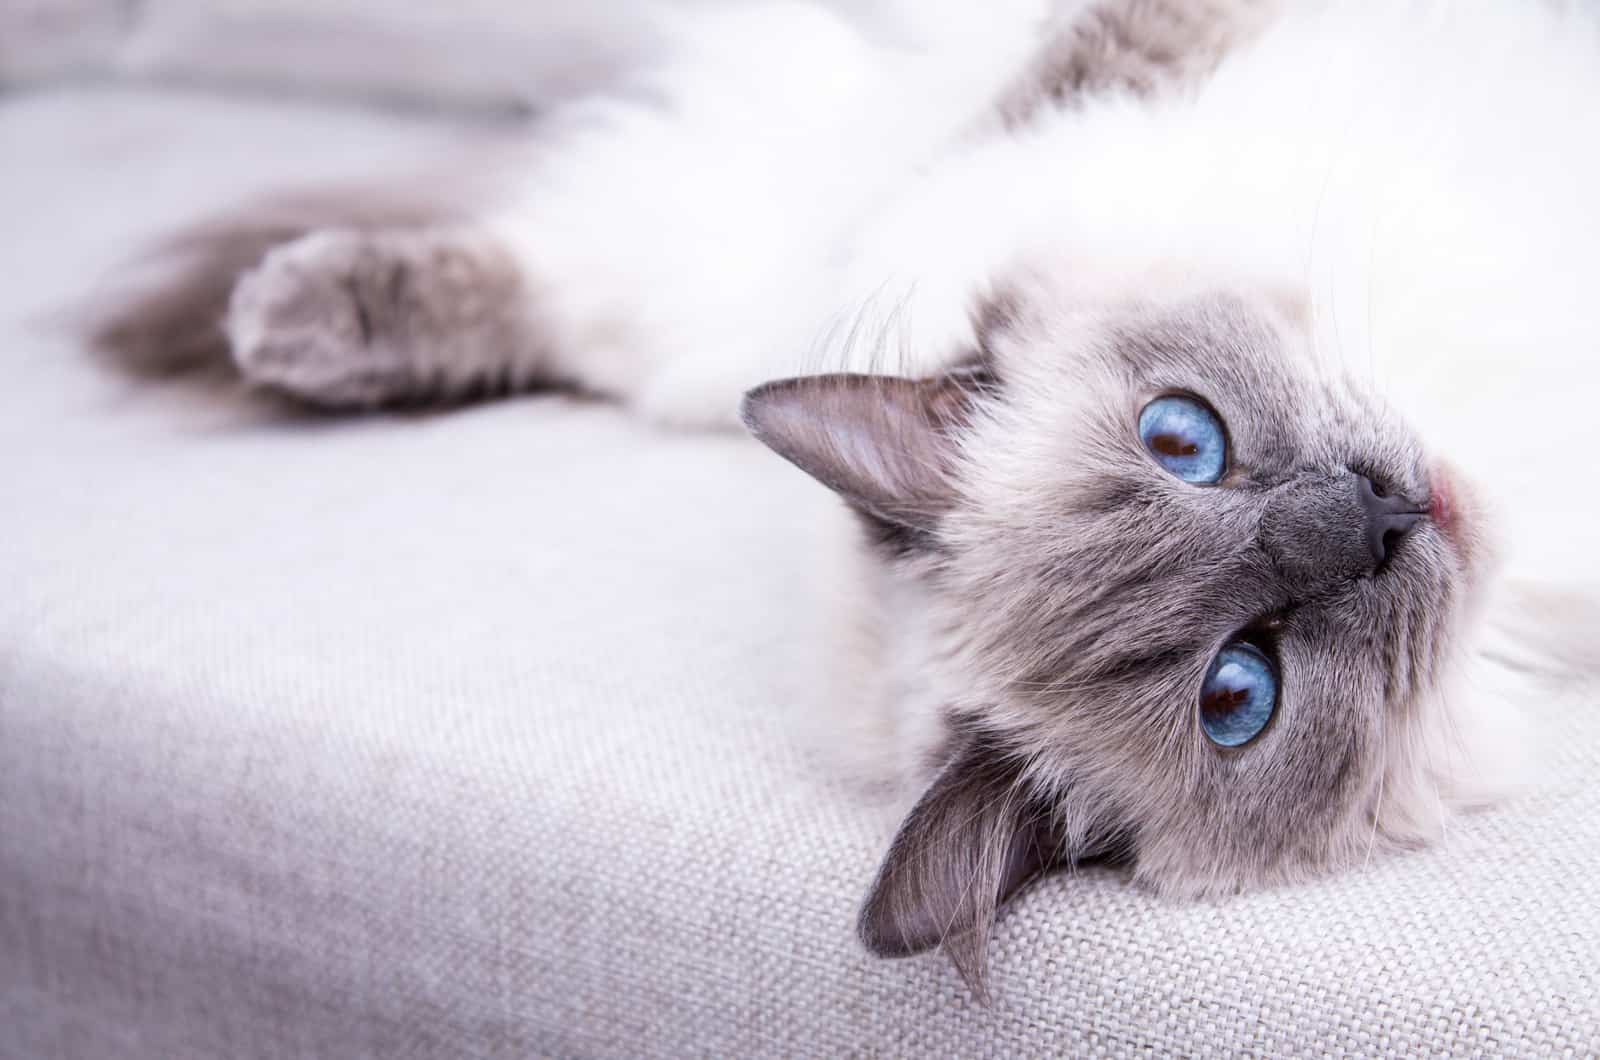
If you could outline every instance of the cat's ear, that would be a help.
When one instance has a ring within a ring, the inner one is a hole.
[[[985,999],[986,947],[994,919],[1000,907],[1026,883],[1065,861],[1069,854],[1047,806],[1025,787],[1018,761],[978,739],[969,739],[944,767],[900,827],[862,909],[858,927],[864,945],[877,956],[901,958],[941,945],[977,997]]]
[[[871,520],[914,536],[927,533],[954,501],[952,473],[959,429],[968,422],[975,397],[989,384],[988,376],[976,371],[959,371],[927,379],[851,374],[820,375],[770,382],[747,393],[740,409],[745,423],[755,437],[840,495]]]

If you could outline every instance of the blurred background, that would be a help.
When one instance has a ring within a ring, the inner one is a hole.
[[[600,83],[648,50],[659,37],[654,16],[677,10],[737,4],[739,0],[467,0],[446,5],[401,4],[377,0],[0,0],[0,89],[63,82],[123,82],[191,86],[226,90],[335,96],[399,106],[520,112],[544,99]],[[902,0],[821,0],[860,23],[867,32],[906,33],[916,5]]]
[[[538,99],[601,78],[651,41],[645,21],[646,0],[604,0],[600,4],[474,0],[446,5],[393,4],[377,0],[0,0],[0,85],[11,88],[49,83],[114,81],[339,96],[397,105],[519,111]]]

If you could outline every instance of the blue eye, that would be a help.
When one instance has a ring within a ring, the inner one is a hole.
[[[1151,401],[1140,413],[1138,425],[1140,438],[1157,462],[1178,478],[1191,483],[1213,483],[1220,479],[1225,469],[1227,452],[1226,438],[1220,420],[1210,409],[1195,399],[1179,396],[1166,396]]]
[[[1263,652],[1247,642],[1235,641],[1224,647],[1212,662],[1201,690],[1200,703],[1200,723],[1207,737],[1217,744],[1226,747],[1236,747],[1246,743],[1262,731],[1274,714],[1278,697],[1278,680],[1276,666]]]

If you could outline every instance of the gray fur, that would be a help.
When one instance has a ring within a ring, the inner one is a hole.
[[[1051,806],[1017,783],[1017,763],[979,735],[960,740],[932,784],[908,816],[873,885],[875,900],[864,909],[858,929],[871,951],[886,956],[907,956],[941,943],[980,998],[985,997],[986,956],[981,937],[1001,904],[1057,861],[1063,845],[1086,849],[1089,836],[1066,837],[1057,832]],[[1110,836],[1096,836],[1095,842],[1106,843]]]
[[[260,264],[269,251],[323,228],[370,230],[386,227],[410,228],[451,222],[457,213],[426,196],[359,189],[281,195],[237,208],[187,227],[154,246],[123,278],[124,289],[99,299],[86,309],[88,342],[107,357],[110,365],[142,378],[234,374],[225,327],[229,302],[239,277]]]
[[[1070,106],[1089,96],[1118,91],[1142,97],[1195,84],[1211,73],[1229,52],[1251,39],[1278,7],[1276,0],[1104,0],[1081,12],[1074,9],[1045,31],[1046,43],[1028,69],[1002,97],[997,108],[1006,126],[1023,125],[1044,108]]]
[[[469,220],[488,197],[487,190],[454,173],[438,176],[430,187],[420,180],[376,188],[338,189],[278,196],[235,209],[184,229],[152,249],[125,280],[123,291],[101,299],[87,311],[88,340],[115,367],[141,378],[193,376],[236,379],[324,408],[351,409],[464,397],[569,382],[554,370],[532,292],[510,255]]]
[[[1415,527],[1380,566],[1368,548],[1354,484],[1362,473],[1425,505],[1431,477],[1412,434],[1371,395],[1313,368],[1301,328],[1264,297],[1224,289],[1088,303],[1052,284],[1024,281],[984,316],[991,387],[973,394],[962,418],[930,434],[878,420],[877,446],[916,458],[941,484],[918,484],[918,546],[888,556],[899,577],[919,587],[937,632],[926,648],[929,667],[943,673],[955,731],[970,734],[902,830],[863,911],[862,937],[876,952],[896,956],[940,941],[979,991],[990,917],[1020,878],[1014,866],[1018,837],[1051,837],[1046,865],[1116,851],[1146,883],[1171,894],[1213,895],[1332,870],[1405,835],[1379,814],[1385,785],[1401,800],[1420,728],[1434,710],[1453,634],[1478,581],[1474,542],[1453,543],[1431,522]],[[1199,683],[1220,646],[1244,630],[1271,644],[1282,668],[1282,699],[1275,721],[1248,747],[1219,749],[1198,728]],[[1231,472],[1215,487],[1175,480],[1150,459],[1136,435],[1137,412],[1152,396],[1172,390],[1196,393],[1221,413],[1230,431]],[[757,434],[787,456],[837,428],[838,396],[816,402],[810,422],[790,408],[780,424],[765,413],[773,388],[762,388],[746,404]],[[850,483],[878,463],[859,434],[837,457],[855,463]],[[891,383],[857,376],[851,385],[878,392]],[[925,509],[932,497],[948,499],[938,514]],[[930,400],[942,383],[920,383]]]
[[[326,408],[360,408],[520,389],[532,382],[551,383],[542,330],[530,307],[534,305],[521,272],[496,242],[469,228],[432,226],[415,229],[382,228],[374,231],[324,229],[271,249],[235,286],[225,318],[229,347],[240,374],[248,381]]]

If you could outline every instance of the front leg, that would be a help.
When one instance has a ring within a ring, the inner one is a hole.
[[[557,382],[524,275],[509,253],[493,238],[476,229],[454,226],[365,230],[322,229],[275,247],[234,285],[225,324],[232,356],[245,380],[319,406],[346,409],[454,398]]]

